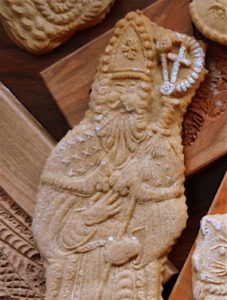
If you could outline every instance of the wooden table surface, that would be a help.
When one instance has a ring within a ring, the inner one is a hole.
[[[40,72],[55,62],[74,51],[112,27],[117,20],[131,10],[142,9],[151,4],[154,0],[117,0],[111,11],[102,24],[95,27],[76,34],[74,37],[65,44],[48,54],[41,56],[33,56],[20,49],[9,39],[0,25],[0,79],[43,126],[44,126],[51,135],[57,140],[61,139],[69,128],[42,80]],[[186,182],[186,190],[189,218],[187,227],[170,254],[170,258],[177,268],[181,269],[197,234],[201,217],[206,214],[225,172],[227,164],[227,158],[223,157],[208,167],[192,177],[188,178]],[[167,299],[171,284],[170,282],[165,290],[165,299]]]

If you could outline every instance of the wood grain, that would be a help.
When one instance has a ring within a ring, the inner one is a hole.
[[[25,211],[31,215],[34,207],[38,184],[40,175],[47,158],[54,145],[54,142],[47,133],[4,85],[0,82],[0,110],[1,114],[0,123],[0,139],[1,143],[0,150],[0,185]]]
[[[61,60],[42,72],[40,72],[47,86],[70,125],[73,126],[78,123],[83,117],[88,105],[89,97],[89,93],[100,55],[103,51],[112,34],[112,29],[101,36],[65,58]],[[192,174],[221,156],[227,153],[227,108],[226,111],[216,118],[210,118],[207,114],[203,116],[204,119],[202,124],[200,124],[201,128],[196,128],[197,132],[192,131],[194,128],[193,119],[190,114],[186,115],[185,126],[187,135],[197,134],[198,138],[189,144],[185,143],[185,153],[186,171],[187,175]],[[189,0],[177,1],[160,0],[144,10],[145,14],[152,20],[161,25],[177,31],[192,34],[192,27],[188,9]],[[227,96],[227,87],[223,87],[224,92],[221,94],[224,100]],[[193,100],[194,103],[201,103],[196,95]],[[213,53],[216,49],[208,52],[208,56],[213,58]],[[227,55],[226,48],[221,55]],[[211,88],[208,84],[206,87],[207,91]],[[214,63],[211,58],[210,64]],[[200,112],[204,107],[200,107]],[[226,106],[225,102],[222,106]]]
[[[192,287],[191,261],[192,255],[195,247],[195,243],[194,243],[186,261],[180,274],[175,285],[169,298],[169,300],[193,300]],[[227,213],[227,172],[224,177],[216,195],[208,212],[208,214],[212,215],[213,214],[223,214]]]

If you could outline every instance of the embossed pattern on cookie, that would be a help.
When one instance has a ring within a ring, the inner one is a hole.
[[[215,215],[206,215],[201,221],[200,233],[196,243],[196,247],[193,254],[192,261],[193,287],[194,300],[203,300],[207,299],[218,300],[223,300],[227,298],[227,227],[227,214],[217,214]]]
[[[83,29],[100,23],[108,12],[114,0],[22,0],[1,0],[0,11],[0,15],[2,23],[8,34],[17,45],[31,53],[36,54],[42,54],[48,52],[57,47],[66,41],[76,32]]]
[[[33,221],[33,232],[41,253],[46,260],[46,275],[47,285],[46,300],[74,299],[87,300],[122,299],[161,299],[163,272],[163,267],[169,251],[186,224],[187,214],[184,192],[184,162],[181,129],[185,111],[206,73],[204,66],[204,53],[200,44],[191,37],[168,30],[158,26],[140,13],[131,12],[123,19],[119,21],[100,61],[91,91],[89,109],[81,123],[68,133],[55,148],[48,160],[42,176],[36,209]],[[171,89],[167,90],[166,86],[171,85]]]
[[[193,0],[190,4],[190,13],[193,21],[200,32],[210,39],[224,45],[227,45],[227,0]]]

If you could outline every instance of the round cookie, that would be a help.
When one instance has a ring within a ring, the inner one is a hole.
[[[190,6],[190,13],[193,21],[196,26],[203,35],[210,39],[223,45],[227,45],[227,0],[193,0]]]

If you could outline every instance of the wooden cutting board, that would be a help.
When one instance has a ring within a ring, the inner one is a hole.
[[[9,196],[13,199],[31,216],[34,208],[39,178],[47,158],[54,146],[54,142],[50,136],[14,96],[1,82],[0,85],[0,142],[0,185]]]
[[[196,96],[193,100],[193,104],[189,109],[184,124],[184,137],[186,168],[187,175],[191,174],[208,164],[219,157],[227,153],[227,111],[226,107],[227,91],[226,73],[227,67],[227,50],[222,47],[213,47],[207,52],[208,60],[208,68],[212,69],[211,74],[201,88],[200,97]],[[41,75],[50,91],[67,120],[72,127],[82,119],[88,107],[89,93],[99,59],[100,54],[102,54],[106,45],[112,34],[112,29],[93,41],[41,72]],[[143,11],[150,19],[158,24],[176,31],[192,34],[192,27],[191,20],[188,9],[189,0],[160,0]],[[212,91],[210,87],[211,80],[213,85]]]
[[[193,300],[192,287],[191,261],[192,256],[195,246],[195,242],[190,252],[181,272],[169,298],[169,300]],[[209,210],[208,214],[226,214],[227,212],[227,172],[224,177],[217,193],[215,197]]]

